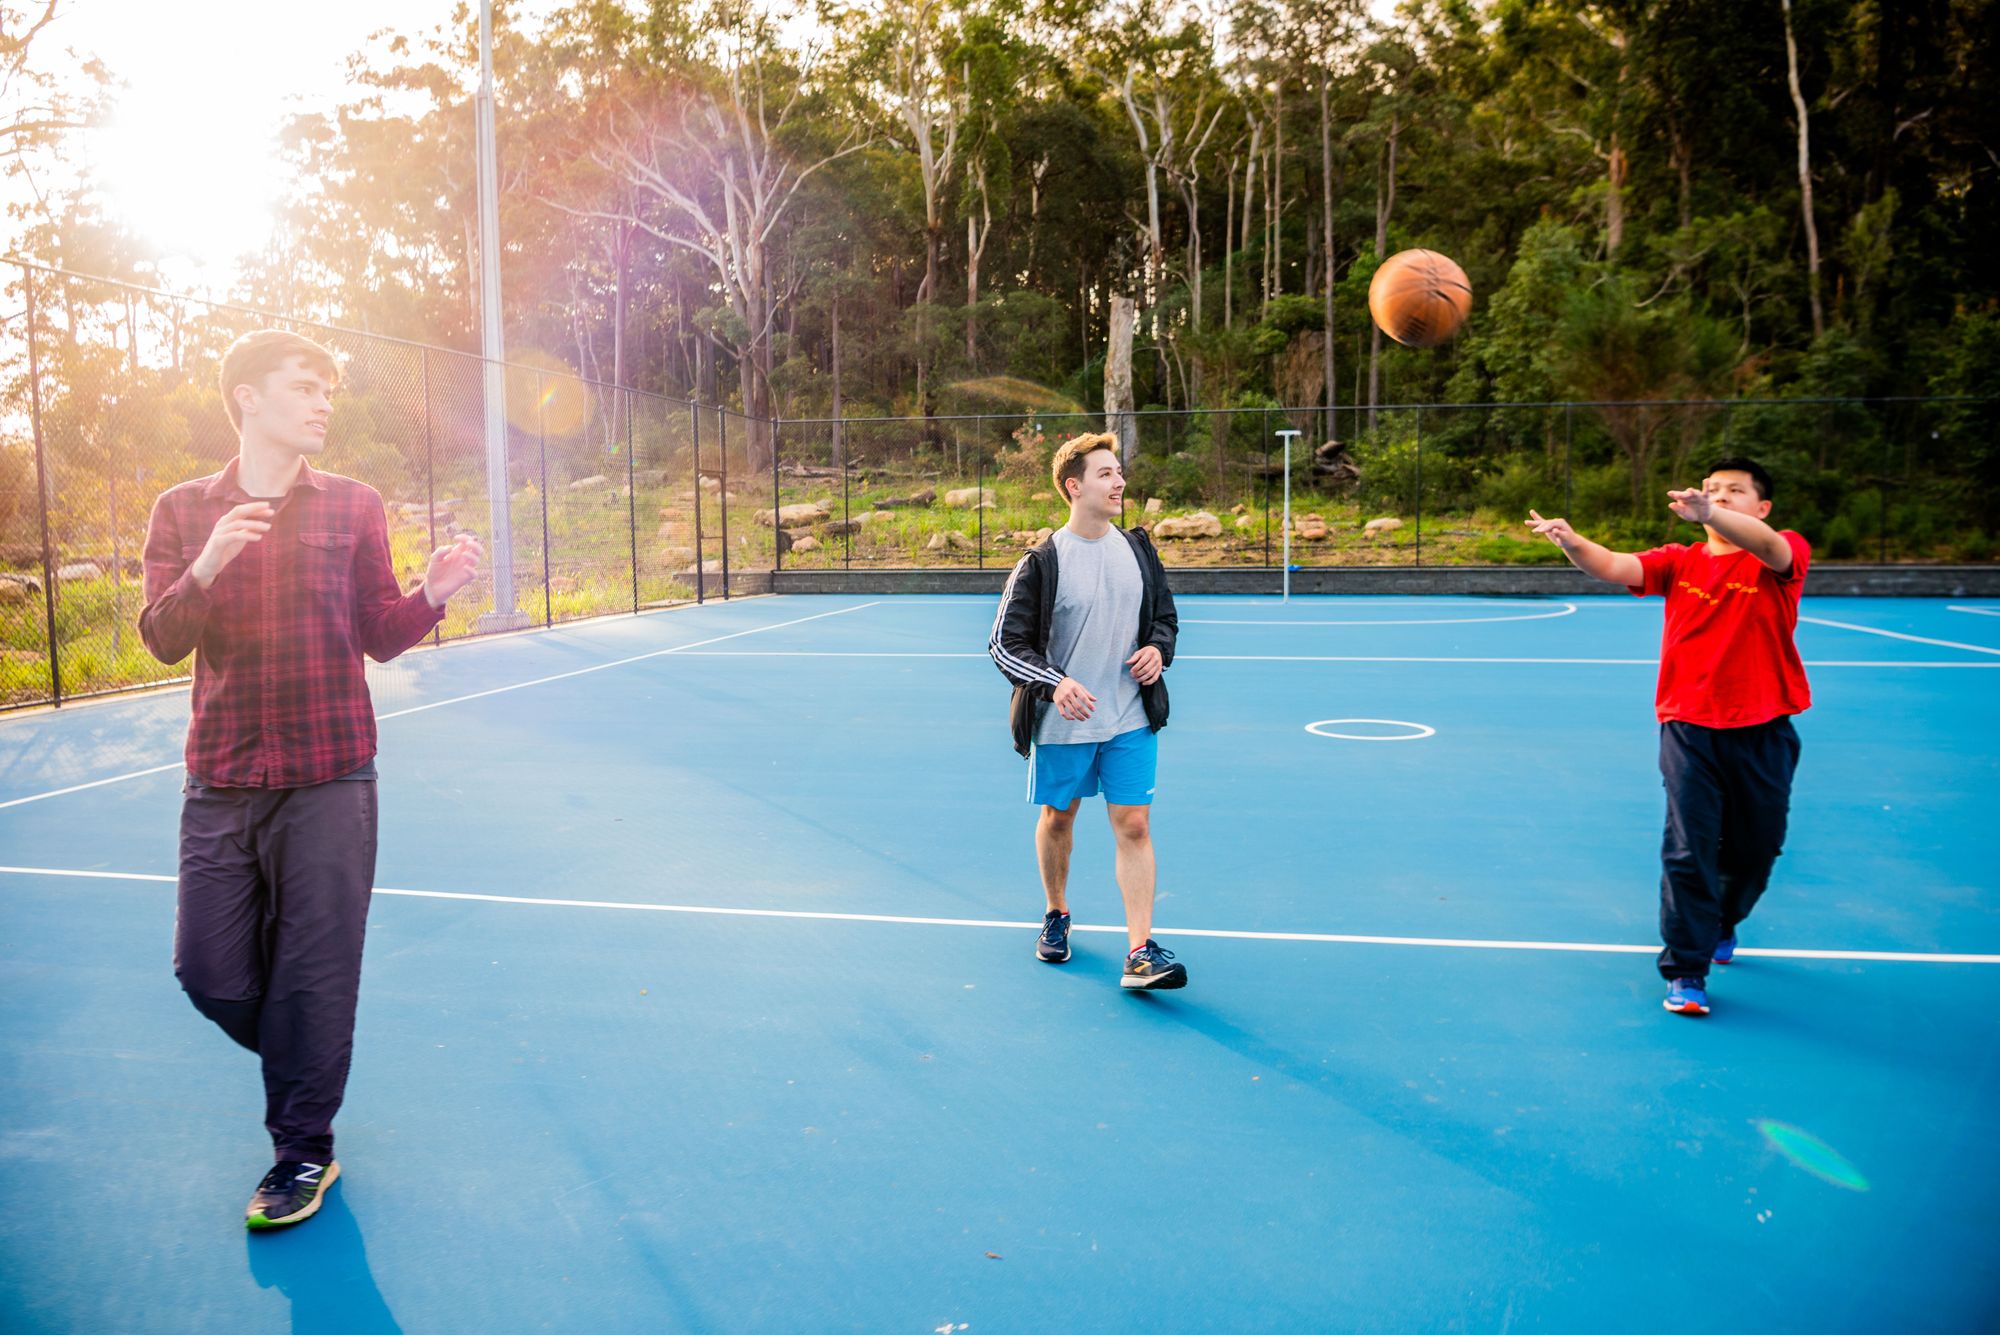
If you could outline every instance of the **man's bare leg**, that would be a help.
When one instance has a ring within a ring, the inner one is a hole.
[[[1074,820],[1082,799],[1078,796],[1066,810],[1045,805],[1041,807],[1036,832],[1036,851],[1049,912],[1067,913],[1066,886],[1072,847]]]
[[[1124,903],[1128,929],[1128,949],[1137,949],[1150,938],[1155,894],[1156,868],[1154,851],[1150,837],[1150,806],[1106,804],[1116,843],[1116,876]]]

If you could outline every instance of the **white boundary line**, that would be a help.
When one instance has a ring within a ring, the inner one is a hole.
[[[1901,640],[1986,654],[2000,656],[2000,648],[1996,648],[1926,637],[1810,616],[1800,616],[1799,621],[1825,626],[1849,630]]]
[[[658,657],[682,653],[695,648],[856,611],[879,605],[878,600],[777,623],[756,627],[530,680],[377,715],[378,722],[580,676]],[[183,768],[182,762],[173,762],[50,791],[0,802],[0,811],[81,791]]]
[[[374,893],[389,896],[521,906],[666,913],[706,916],[1035,931],[1040,922],[611,901],[598,901],[375,887]],[[1659,954],[1656,945],[1455,938],[1156,927],[1155,935],[1264,941],[1601,954]],[[1768,948],[1739,948],[1738,956],[1842,961],[1956,964],[2000,964],[2000,954],[1820,950]],[[173,884],[177,878],[168,875],[9,866],[0,866],[0,874]],[[1075,924],[1072,931],[1123,935],[1125,926]]]
[[[1399,663],[1657,666],[1658,659],[1540,658],[1295,655],[1226,655],[1176,654],[1176,662],[1212,661],[1216,662]],[[688,652],[687,657],[765,658],[957,659],[988,660],[988,654],[976,652],[861,651],[736,651]],[[1968,661],[1806,660],[1807,667],[2000,669],[2000,662]]]
[[[1575,614],[1578,609],[1574,603],[1561,603],[1558,610],[1525,614],[1496,616],[1426,619],[1296,620],[1282,619],[1182,619],[1181,624],[1190,625],[1298,626],[1356,626],[1360,627],[1481,624],[1505,622],[1518,622],[1557,618]]]
[[[1996,617],[2000,617],[2000,608],[1971,606],[1967,605],[1948,605],[1947,611]]]

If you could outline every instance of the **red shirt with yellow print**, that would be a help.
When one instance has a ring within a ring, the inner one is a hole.
[[[1644,582],[1629,589],[1636,596],[1664,596],[1666,603],[1656,703],[1657,718],[1715,728],[1747,727],[1804,711],[1811,705],[1809,687],[1794,637],[1810,554],[1810,546],[1796,531],[1780,531],[1794,554],[1791,569],[1781,577],[1747,550],[1716,557],[1705,544],[1670,544],[1639,553]]]

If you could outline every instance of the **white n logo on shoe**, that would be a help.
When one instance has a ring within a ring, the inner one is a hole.
[[[320,1184],[320,1178],[324,1171],[325,1165],[307,1164],[295,1177],[295,1182],[316,1187]]]

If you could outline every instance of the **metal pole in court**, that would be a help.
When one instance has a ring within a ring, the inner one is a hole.
[[[1291,463],[1290,452],[1294,440],[1303,433],[1297,429],[1281,429],[1274,434],[1282,440],[1284,474],[1282,518],[1283,527],[1282,566],[1282,601],[1288,602],[1292,565],[1289,557],[1292,528],[1290,514],[1291,492]]]
[[[530,622],[526,613],[516,609],[508,473],[508,434],[501,301],[494,104],[491,49],[492,0],[481,0],[479,22],[481,77],[475,104],[477,152],[477,184],[481,270],[481,308],[485,434],[491,523],[490,544],[494,586],[494,609],[478,618],[479,631],[519,629]]]

